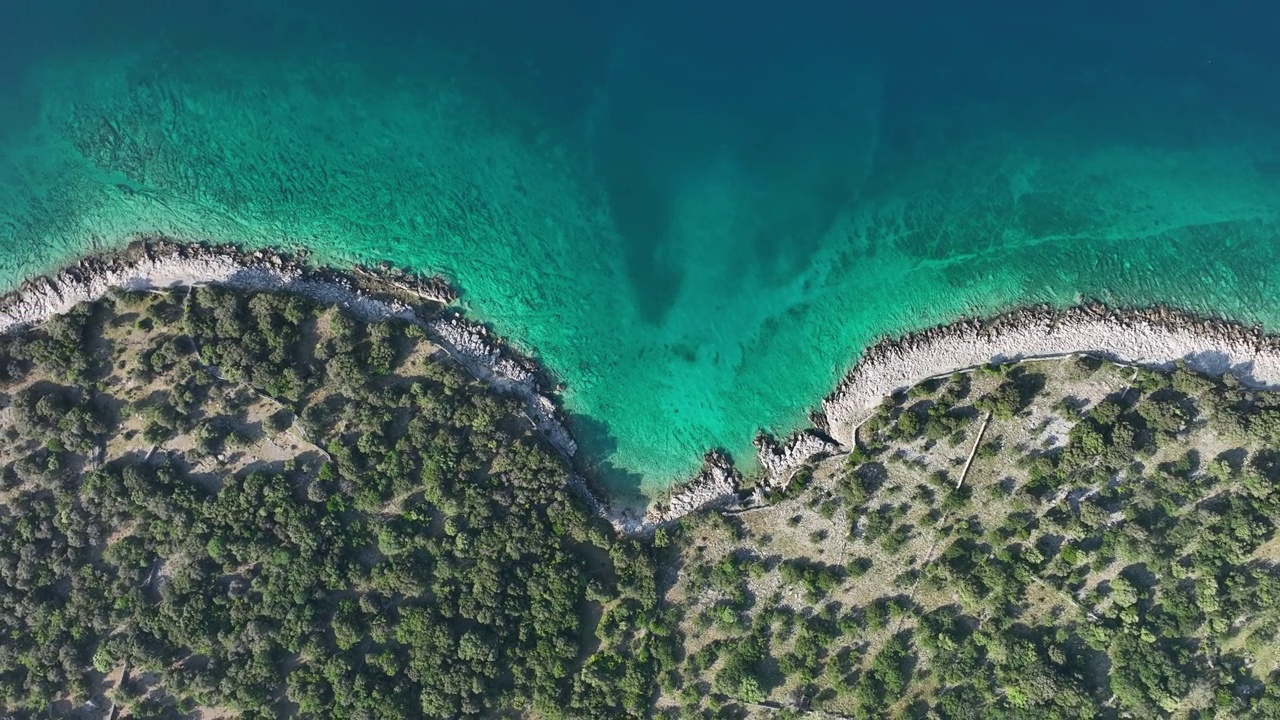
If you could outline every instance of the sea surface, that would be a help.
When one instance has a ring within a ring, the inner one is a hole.
[[[465,308],[537,358],[568,385],[563,397],[587,456],[618,496],[658,491],[693,471],[707,448],[725,447],[749,470],[754,434],[797,428],[869,344],[882,337],[1029,303],[1167,304],[1280,329],[1280,10],[1265,2],[994,1],[794,2],[518,0],[330,1],[9,0],[0,19],[0,286],[6,289],[84,253],[121,245],[137,233],[312,250],[326,263],[382,261],[446,275],[462,289]]]

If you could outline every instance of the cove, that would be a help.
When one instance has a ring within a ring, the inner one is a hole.
[[[131,0],[112,3],[19,2],[0,33],[0,279],[6,289],[75,257],[149,233],[254,246],[307,247],[324,263],[391,263],[445,275],[459,286],[467,313],[488,323],[566,382],[564,400],[583,451],[619,496],[654,493],[694,471],[706,449],[721,446],[747,467],[756,430],[784,432],[799,426],[865,348],[881,337],[1032,303],[1170,304],[1188,311],[1280,328],[1280,54],[1272,42],[1280,17],[1258,4],[1128,3],[909,3],[541,2],[336,3],[226,2],[213,9]]]

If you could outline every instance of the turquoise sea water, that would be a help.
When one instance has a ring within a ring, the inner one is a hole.
[[[136,233],[313,249],[327,263],[389,261],[454,278],[467,309],[537,357],[569,385],[564,399],[586,451],[617,493],[651,492],[692,471],[707,448],[725,447],[749,467],[753,434],[797,427],[867,345],[879,337],[1030,302],[1164,303],[1280,328],[1280,59],[1277,12],[1255,3],[908,1],[884,6],[827,2],[519,2],[347,3],[19,0],[0,26],[0,285],[8,287],[89,250],[119,245]]]

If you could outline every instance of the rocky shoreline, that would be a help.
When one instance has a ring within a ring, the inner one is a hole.
[[[754,440],[763,474],[757,486],[763,489],[784,487],[799,468],[816,459],[852,448],[854,429],[876,410],[885,397],[924,381],[974,369],[989,364],[1090,355],[1129,365],[1169,370],[1180,361],[1192,369],[1212,375],[1232,374],[1246,384],[1262,388],[1280,388],[1280,337],[1233,322],[1200,317],[1161,306],[1144,309],[1113,309],[1095,303],[1062,310],[1041,306],[1027,307],[987,319],[967,319],[876,343],[869,348],[811,418],[814,428],[800,430],[781,442],[763,433]],[[710,480],[706,469],[692,482],[676,487],[665,503],[646,516],[646,525],[657,526],[678,519],[680,513],[707,506],[734,506],[740,503],[741,477],[731,473]]]
[[[214,284],[248,292],[269,291],[294,292],[320,303],[341,307],[368,322],[394,317],[419,325],[431,339],[475,377],[502,392],[513,393],[524,402],[526,417],[571,463],[579,449],[560,412],[545,388],[548,381],[537,364],[515,352],[483,325],[469,321],[455,311],[421,317],[412,307],[423,300],[446,307],[459,297],[443,278],[418,276],[383,265],[377,268],[355,267],[349,271],[310,266],[305,252],[285,253],[272,250],[245,250],[233,245],[185,243],[163,238],[140,238],[119,251],[87,256],[51,275],[34,278],[0,298],[0,333],[14,332],[38,324],[81,303],[102,299],[115,289],[142,291]],[[595,492],[584,478],[572,474],[569,485],[583,496],[594,511],[625,535],[644,533],[706,505],[725,505],[734,500],[741,478],[725,456],[709,452],[706,468],[670,499],[670,511],[613,505]]]
[[[1211,375],[1233,374],[1246,384],[1264,388],[1280,387],[1280,337],[1228,321],[1199,317],[1165,307],[1142,309],[1113,309],[1095,303],[1062,310],[1039,306],[1012,311],[986,320],[969,319],[872,345],[822,405],[831,437],[846,444],[852,441],[852,429],[877,408],[883,397],[932,378],[985,365],[1086,354],[1129,365],[1169,370],[1180,360],[1192,369]]]
[[[691,480],[678,486],[664,500],[653,503],[642,518],[624,512],[620,519],[625,520],[622,529],[628,532],[637,533],[649,532],[659,527],[678,521],[681,517],[701,509],[711,507],[731,508],[739,504],[738,492],[743,479],[728,456],[718,451],[711,451],[705,454],[702,470]]]
[[[477,378],[502,392],[512,393],[524,401],[526,417],[567,460],[573,461],[579,448],[546,388],[547,381],[537,364],[515,352],[485,326],[469,321],[456,311],[421,317],[411,305],[423,300],[447,307],[459,294],[440,277],[419,277],[384,264],[377,268],[356,267],[349,271],[310,266],[305,252],[285,253],[269,250],[245,250],[236,246],[185,243],[163,238],[140,238],[119,251],[85,257],[50,276],[34,278],[0,299],[0,333],[16,331],[68,311],[76,305],[105,297],[114,289],[141,291],[214,284],[245,291],[292,291],[317,302],[344,308],[367,322],[396,317],[421,326],[431,339]],[[601,517],[625,534],[644,533],[707,505],[731,505],[742,479],[726,456],[714,452],[707,455],[703,471],[670,496],[664,509],[615,506],[595,493],[584,478],[573,474],[570,484]]]
[[[287,254],[270,250],[246,251],[234,246],[185,244],[161,238],[145,238],[133,242],[120,251],[85,257],[51,275],[27,280],[18,289],[0,298],[0,333],[21,329],[70,310],[77,304],[100,299],[114,289],[139,291],[209,284],[217,284],[245,291],[293,291],[322,303],[342,306],[363,319],[375,320],[393,316],[407,317],[412,314],[406,301],[376,290],[375,274],[360,268],[359,275],[309,267],[305,253]],[[457,298],[440,277],[411,281],[402,273],[387,273],[387,280],[377,277],[377,282],[395,283],[397,293],[441,303]]]
[[[532,422],[556,448],[569,458],[576,457],[577,444],[560,418],[557,408],[541,387],[536,366],[522,357],[505,350],[504,345],[482,325],[466,321],[458,314],[426,321],[425,325],[433,340],[463,364],[478,378],[500,391],[514,393],[526,401],[526,414]]]
[[[467,320],[457,313],[423,318],[414,311],[412,303],[424,300],[443,306],[456,301],[458,294],[443,278],[418,276],[384,265],[374,270],[358,266],[349,272],[309,266],[305,253],[288,254],[269,250],[247,251],[232,245],[209,245],[182,243],[162,238],[142,238],[120,251],[85,257],[50,276],[31,279],[0,299],[0,333],[17,331],[68,311],[80,303],[101,299],[114,289],[140,291],[211,284],[247,291],[285,291],[297,293],[320,303],[342,307],[364,320],[373,322],[394,316],[416,324],[474,376],[501,391],[514,394],[524,400],[526,417],[568,460],[576,456],[577,446],[543,384],[538,367],[507,347],[484,326]],[[606,507],[579,478],[574,484],[586,494],[592,506],[608,518]]]
[[[796,471],[811,459],[815,457],[841,452],[844,448],[837,442],[824,434],[812,429],[794,432],[786,441],[780,443],[769,435],[762,433],[755,439],[754,444],[757,450],[757,456],[768,483],[772,485],[785,485]]]
[[[1280,337],[1235,323],[1199,317],[1162,307],[1125,311],[1094,304],[1061,310],[1040,306],[1020,309],[985,320],[968,319],[879,342],[868,349],[812,417],[813,428],[798,431],[782,442],[762,433],[754,440],[762,472],[757,489],[784,487],[798,469],[815,459],[844,451],[853,444],[853,429],[876,409],[884,397],[928,379],[989,364],[1088,354],[1131,365],[1167,369],[1179,361],[1210,375],[1232,374],[1257,387],[1280,387]],[[458,299],[456,291],[442,278],[417,276],[386,266],[341,271],[310,266],[305,252],[249,251],[230,245],[187,244],[162,238],[143,238],[120,251],[84,258],[48,277],[34,278],[0,299],[0,334],[34,325],[83,303],[105,297],[112,289],[145,290],[212,284],[248,291],[287,291],[343,308],[370,322],[395,316],[421,326],[433,340],[477,378],[523,399],[528,420],[570,461],[577,455],[577,444],[546,388],[548,381],[536,364],[512,350],[482,325],[467,320],[456,312],[421,316],[412,307],[424,300],[444,307]],[[612,507],[575,474],[570,482],[599,514],[625,534],[646,533],[705,507],[740,507],[743,479],[726,455],[712,450],[697,475],[647,507]]]

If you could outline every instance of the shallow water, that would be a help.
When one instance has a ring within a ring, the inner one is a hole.
[[[88,250],[118,245],[137,232],[312,249],[328,263],[387,260],[454,278],[469,310],[535,355],[568,384],[565,400],[585,449],[618,494],[653,492],[692,470],[709,447],[725,447],[749,467],[754,432],[795,428],[868,344],[879,337],[1030,302],[1167,303],[1280,329],[1280,52],[1272,48],[1280,17],[1260,3],[1116,3],[912,2],[882,6],[815,3],[437,1],[424,11],[377,1],[329,5],[233,0],[214,10],[170,7],[174,2],[20,2],[0,33],[0,283],[7,287]]]

